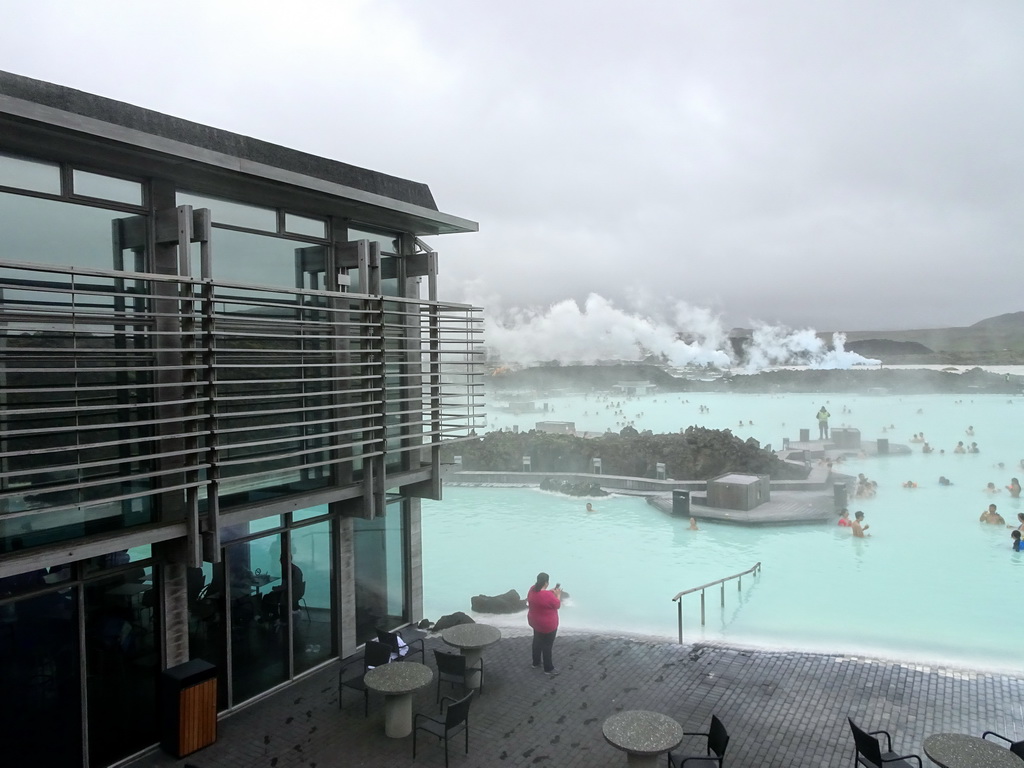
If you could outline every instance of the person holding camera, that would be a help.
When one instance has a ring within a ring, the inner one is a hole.
[[[558,674],[553,663],[552,650],[559,622],[558,611],[560,607],[561,591],[560,584],[556,584],[553,590],[548,590],[549,578],[548,573],[540,572],[537,577],[536,583],[530,587],[527,596],[529,626],[533,629],[532,664],[533,668],[540,668],[542,661],[544,670],[550,677]]]

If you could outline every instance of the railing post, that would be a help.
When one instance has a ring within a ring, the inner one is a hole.
[[[683,635],[682,598],[686,595],[700,590],[701,596],[701,625],[706,627],[706,589],[716,585],[720,585],[720,601],[723,611],[725,607],[725,582],[735,578],[737,582],[737,591],[742,592],[742,576],[746,574],[760,575],[761,563],[757,562],[753,567],[741,573],[730,576],[678,593],[673,599],[677,604],[677,619],[679,644],[683,642]]]

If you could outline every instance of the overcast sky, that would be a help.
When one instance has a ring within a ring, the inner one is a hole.
[[[39,0],[6,4],[0,32],[0,68],[429,184],[441,210],[479,222],[481,232],[432,239],[441,254],[443,297],[503,308],[537,308],[597,293],[616,307],[665,319],[679,313],[679,302],[718,316],[726,326],[762,322],[840,331],[963,325],[1024,307],[1024,3],[1019,0],[817,0],[666,0],[658,2],[429,0],[282,2],[212,0],[174,3]]]

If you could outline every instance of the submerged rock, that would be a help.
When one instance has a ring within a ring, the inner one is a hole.
[[[526,602],[514,588],[501,595],[494,596],[478,595],[471,598],[471,607],[474,612],[493,614],[506,614],[520,612],[527,608]]]

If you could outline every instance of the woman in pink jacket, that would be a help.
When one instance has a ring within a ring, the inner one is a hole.
[[[532,649],[533,667],[538,668],[543,660],[544,671],[550,676],[558,675],[558,671],[553,667],[552,650],[558,626],[558,610],[560,606],[561,587],[558,583],[553,590],[548,590],[549,577],[547,573],[542,572],[538,574],[536,583],[527,592],[528,614],[528,623],[534,631]]]

